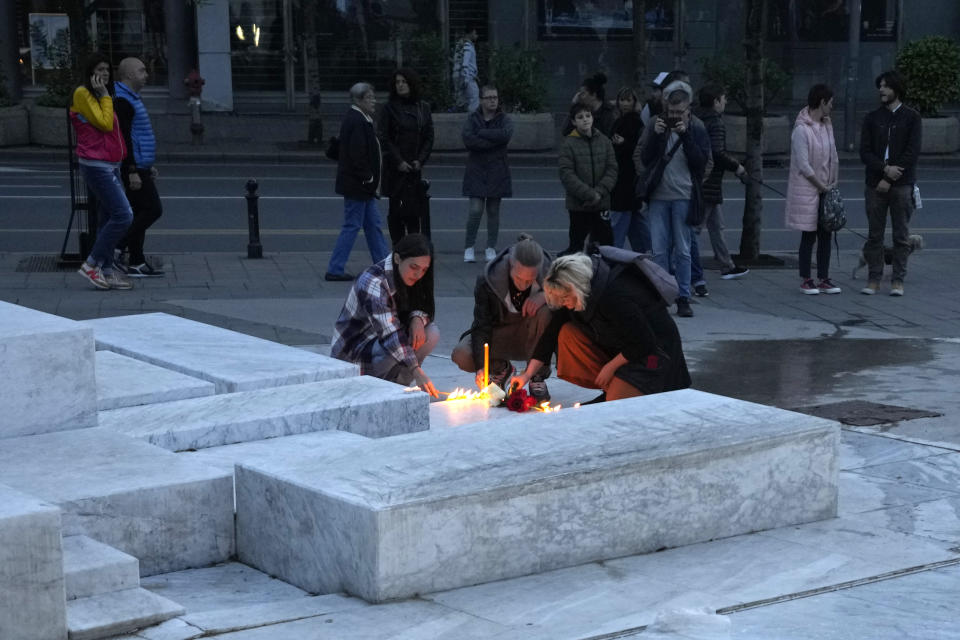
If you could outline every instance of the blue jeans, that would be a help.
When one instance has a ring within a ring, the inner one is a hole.
[[[374,263],[379,262],[388,256],[389,251],[381,230],[381,217],[374,198],[366,200],[355,200],[344,197],[344,222],[332,253],[328,266],[327,273],[342,275],[359,231],[363,229],[369,251]]]
[[[691,266],[691,283],[694,285],[701,284],[705,284],[704,276],[700,258],[699,243],[698,239],[699,235],[699,231],[695,228],[691,228],[691,240],[690,244]]]
[[[670,270],[671,253],[672,253],[679,293],[679,297],[689,298],[691,281],[691,229],[686,222],[687,215],[690,204],[690,200],[678,200],[672,201],[654,200],[649,203],[647,214],[650,226],[653,260],[665,270]]]
[[[613,232],[615,246],[622,248],[629,238],[632,250],[641,253],[650,251],[650,231],[645,212],[633,211],[611,211],[611,224]]]
[[[87,259],[88,263],[101,267],[106,272],[111,272],[113,267],[114,251],[117,245],[124,237],[133,219],[133,213],[124,191],[124,187],[121,181],[119,168],[110,168],[80,164],[81,175],[97,203],[98,225],[98,232],[96,240]]]

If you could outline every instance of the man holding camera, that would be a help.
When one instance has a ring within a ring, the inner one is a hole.
[[[694,312],[690,306],[691,284],[691,222],[701,220],[702,197],[700,188],[711,154],[709,135],[702,121],[691,114],[690,107],[693,95],[690,85],[682,81],[675,81],[666,86],[663,91],[666,110],[651,121],[653,125],[646,128],[638,143],[634,158],[638,173],[652,170],[659,161],[664,163],[662,176],[651,195],[648,210],[653,258],[662,269],[669,270],[672,255],[679,292],[676,302],[678,317],[692,317]]]

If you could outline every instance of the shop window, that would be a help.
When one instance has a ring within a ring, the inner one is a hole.
[[[810,42],[842,42],[848,40],[850,17],[846,0],[774,0],[770,6],[768,35],[770,40],[777,41]],[[898,17],[898,0],[862,0],[860,41],[896,41]]]
[[[629,0],[538,0],[538,36],[543,40],[631,39],[633,30],[633,3]],[[648,0],[645,5],[646,36],[649,41],[672,41],[675,23],[674,12],[675,0]]]

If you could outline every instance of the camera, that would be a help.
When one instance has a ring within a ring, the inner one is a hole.
[[[665,117],[665,122],[667,130],[674,130],[681,120],[681,117]]]

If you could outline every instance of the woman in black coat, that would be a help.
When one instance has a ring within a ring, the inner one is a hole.
[[[597,255],[576,254],[556,258],[544,279],[544,290],[548,306],[555,310],[551,323],[543,334],[525,371],[511,380],[521,386],[557,352],[557,377],[586,388],[600,389],[604,392],[591,402],[620,399],[686,388],[691,384],[678,330],[669,313],[667,303],[650,280],[634,265],[614,262]]]
[[[633,154],[643,128],[639,112],[639,98],[631,87],[624,87],[618,92],[617,105],[620,115],[613,125],[611,138],[618,166],[618,174],[617,181],[611,194],[611,222],[615,246],[622,248],[629,237],[633,251],[645,252],[650,250],[650,234],[645,220],[637,210],[635,192],[636,169]]]
[[[425,190],[421,184],[423,166],[429,158],[433,147],[434,131],[429,104],[419,99],[420,80],[415,72],[409,69],[398,69],[394,75],[394,81],[391,85],[389,102],[381,112],[378,131],[384,155],[382,193],[389,197],[388,226],[392,242],[396,244],[404,235],[411,233],[423,233],[429,235],[424,223]]]

